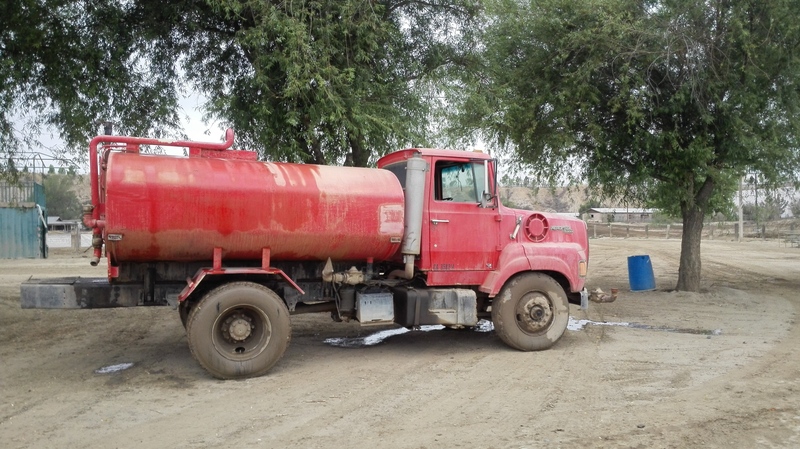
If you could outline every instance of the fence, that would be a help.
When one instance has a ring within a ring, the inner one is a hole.
[[[46,204],[43,185],[30,181],[24,181],[17,184],[8,183],[4,182],[0,182],[0,207],[17,207],[24,206],[31,207],[31,204],[37,204],[44,208]]]
[[[636,238],[659,239],[682,239],[683,224],[640,224],[614,223],[608,224],[588,223],[589,238]],[[762,223],[757,226],[754,222],[744,222],[744,238],[749,239],[757,238],[787,240],[800,235],[800,219],[787,219],[772,222]],[[702,233],[702,239],[738,239],[738,223],[732,222],[713,222],[705,224]],[[49,231],[46,236],[48,248],[73,248],[76,242],[73,235],[69,232]],[[80,232],[80,249],[91,247],[92,232]]]
[[[92,242],[92,236],[91,232],[81,232],[78,236],[69,232],[49,231],[46,236],[47,245],[50,249],[61,248],[73,248],[77,250],[90,247]]]
[[[684,226],[680,223],[666,224],[614,223],[588,223],[589,238],[601,238],[605,237],[622,238],[675,239],[681,240]],[[784,239],[788,235],[797,234],[800,230],[800,219],[785,219],[765,223],[745,222],[743,228],[743,236],[747,239],[761,238],[766,239]],[[703,224],[702,239],[738,239],[738,222],[711,222]]]

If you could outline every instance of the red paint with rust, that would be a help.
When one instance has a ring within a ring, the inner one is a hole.
[[[371,257],[378,261],[388,259],[398,251],[403,231],[403,191],[397,178],[389,171],[361,168],[261,162],[244,159],[238,153],[235,159],[215,157],[178,157],[111,151],[107,157],[106,169],[100,172],[104,192],[99,202],[104,204],[104,237],[107,254],[112,265],[128,261],[186,261],[209,260],[215,247],[222,248],[223,260],[262,259],[262,248],[269,248],[272,260],[365,260]]]

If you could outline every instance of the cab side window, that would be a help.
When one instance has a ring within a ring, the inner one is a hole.
[[[464,163],[456,162],[438,161],[436,164],[436,183],[435,200],[442,201],[464,202],[475,203],[479,202],[479,186],[482,190],[483,183],[482,178],[483,172],[480,168],[480,164],[470,162]],[[481,182],[477,183],[479,176]]]
[[[398,179],[402,187],[405,189],[406,173],[406,165],[405,161],[400,163],[396,163],[383,167],[383,168],[392,172]]]

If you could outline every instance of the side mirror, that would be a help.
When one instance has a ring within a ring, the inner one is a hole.
[[[485,208],[495,207],[494,201],[495,195],[493,190],[490,190],[489,183],[489,179],[492,172],[491,168],[494,160],[485,160],[483,164],[484,173],[483,174],[483,192],[481,196],[480,203],[480,207]]]

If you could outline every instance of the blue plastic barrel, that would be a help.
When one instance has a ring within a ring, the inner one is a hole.
[[[636,255],[628,257],[628,266],[630,289],[632,291],[645,291],[656,289],[653,269],[649,255]]]

